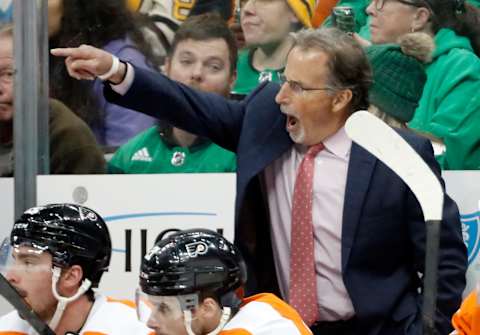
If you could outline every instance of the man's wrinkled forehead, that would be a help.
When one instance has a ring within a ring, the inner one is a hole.
[[[5,34],[0,34],[0,62],[4,61],[2,60],[5,59],[9,59],[12,63],[13,61],[13,40],[11,35]]]
[[[14,61],[13,57],[1,57],[0,55],[0,69],[9,68],[13,67],[14,63]]]

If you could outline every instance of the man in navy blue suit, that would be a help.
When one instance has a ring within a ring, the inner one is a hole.
[[[66,64],[71,75],[80,79],[91,79],[99,75],[110,80],[105,86],[105,94],[108,100],[159,118],[193,133],[208,137],[218,144],[237,153],[236,240],[249,263],[252,286],[261,291],[271,291],[276,289],[297,308],[315,334],[366,334],[370,335],[421,334],[421,291],[424,267],[425,227],[421,208],[410,189],[395,173],[369,153],[351,141],[345,134],[344,124],[350,114],[368,106],[368,87],[371,81],[370,69],[363,51],[352,38],[335,29],[299,32],[288,58],[282,85],[270,83],[261,85],[241,102],[229,101],[217,95],[198,92],[158,74],[142,70],[121,62],[117,66],[111,55],[88,46],[72,49],[51,50],[53,54],[66,57]],[[440,335],[451,331],[450,318],[460,304],[467,264],[466,249],[462,240],[458,209],[454,202],[445,194],[439,263],[437,325]],[[406,132],[401,133],[440,178],[440,173],[429,141]],[[298,300],[297,287],[310,291]],[[309,287],[311,278],[315,280],[313,288]]]

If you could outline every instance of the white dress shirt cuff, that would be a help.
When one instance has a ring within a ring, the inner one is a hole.
[[[113,91],[123,96],[127,93],[131,86],[133,82],[135,76],[135,72],[133,67],[130,63],[126,62],[127,66],[125,78],[122,82],[116,85],[111,83],[110,84],[111,87]]]

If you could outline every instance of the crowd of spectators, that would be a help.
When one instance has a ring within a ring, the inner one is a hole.
[[[49,48],[58,50],[50,55],[51,172],[60,174],[79,173],[156,173],[237,172],[236,235],[250,273],[247,290],[275,292],[292,304],[316,334],[352,334],[360,327],[364,334],[419,334],[419,299],[425,231],[417,226],[423,219],[417,202],[402,182],[380,163],[369,162],[369,155],[347,138],[342,127],[350,114],[365,108],[396,129],[411,144],[439,177],[442,170],[480,170],[480,2],[473,0],[377,0],[368,1],[292,0],[184,0],[49,0]],[[437,326],[442,335],[452,331],[450,318],[459,307],[465,283],[466,258],[456,204],[446,195],[440,266]],[[314,170],[330,176],[313,177],[313,185],[302,187],[315,195],[302,195],[314,218],[302,246],[313,253],[313,311],[298,303],[294,288],[294,232],[298,178],[309,161],[316,163]],[[13,58],[11,25],[3,23],[0,33],[0,176],[11,176],[13,169]],[[331,13],[333,6],[349,6],[354,12],[354,32],[344,32],[334,28]],[[65,165],[54,153],[65,142],[80,146],[74,160],[63,145],[62,155],[71,164]],[[11,1],[0,0],[0,22],[12,19]],[[55,137],[54,120],[61,120],[69,128]],[[373,251],[388,250],[388,261]],[[369,287],[374,300],[363,295],[365,285]],[[310,158],[310,149],[321,143],[321,148]],[[455,327],[459,327],[466,320],[457,315]],[[382,226],[387,219],[390,229]]]
[[[478,58],[480,35],[477,2],[424,0],[400,1],[301,1],[292,0],[278,1],[257,0],[251,1],[198,1],[194,1],[152,0],[98,1],[48,0],[50,48],[67,47],[86,44],[101,48],[134,65],[157,71],[164,71],[163,65],[170,52],[175,32],[193,9],[193,15],[205,11],[218,11],[235,31],[237,42],[243,46],[238,52],[235,73],[236,79],[230,93],[233,99],[242,99],[263,81],[279,82],[292,44],[291,33],[303,28],[330,26],[334,23],[329,15],[334,6],[349,6],[354,10],[356,38],[364,47],[370,44],[398,44],[401,37],[411,32],[423,32],[432,37],[435,45],[428,59],[423,60],[427,81],[405,80],[411,83],[416,82],[416,87],[397,87],[398,93],[406,96],[415,111],[398,125],[409,128],[431,139],[441,168],[445,170],[475,170],[480,168],[480,139],[476,128],[480,115],[480,99],[477,93],[480,87],[480,62]],[[107,159],[123,144],[154,125],[161,134],[169,134],[173,131],[168,124],[158,124],[154,118],[107,102],[103,97],[101,81],[78,81],[70,78],[60,58],[50,57],[50,97],[60,101],[89,126]],[[140,169],[136,173],[175,172],[214,172],[231,171],[231,169],[176,169],[164,166],[157,171]],[[14,3],[10,0],[1,0],[0,5],[0,22],[7,22],[12,19]],[[191,143],[173,142],[173,154],[189,147]],[[378,82],[387,77],[386,71],[373,68]],[[402,111],[395,107],[396,113],[403,113],[412,109],[402,105]],[[417,45],[420,49],[429,46],[429,41]],[[401,71],[390,70],[393,77]],[[419,101],[412,93],[421,95]],[[385,66],[395,68],[388,61]],[[373,83],[373,90],[381,86]],[[107,169],[118,173],[118,169]]]

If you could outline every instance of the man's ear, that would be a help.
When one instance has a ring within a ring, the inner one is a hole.
[[[217,317],[219,313],[220,309],[220,308],[219,304],[212,298],[208,297],[203,300],[203,301],[200,305],[199,311],[206,320],[211,320]]]
[[[59,282],[60,287],[59,287],[61,294],[64,294],[66,296],[71,296],[75,294],[80,286],[82,282],[83,274],[83,270],[81,266],[77,265],[74,265],[69,268],[63,270]]]
[[[338,113],[346,109],[346,108],[351,101],[353,97],[353,92],[349,89],[343,89],[343,90],[336,92],[332,102],[332,110],[334,113]]]

